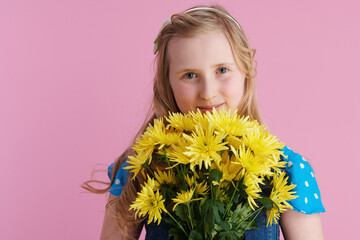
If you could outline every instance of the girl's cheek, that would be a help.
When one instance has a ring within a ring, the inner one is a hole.
[[[238,89],[240,85],[240,82],[236,81],[234,80],[236,79],[230,78],[228,79],[227,79],[223,81],[222,82],[222,89],[226,91],[227,92],[235,91],[235,89]]]
[[[242,79],[232,78],[224,80],[222,86],[222,93],[228,97],[235,97],[235,98],[239,96],[239,94],[242,95],[244,86],[244,80]]]
[[[177,93],[177,95],[181,98],[183,98],[194,97],[194,96],[196,93],[196,88],[193,84],[183,83],[179,83],[174,86],[175,89],[174,89]]]

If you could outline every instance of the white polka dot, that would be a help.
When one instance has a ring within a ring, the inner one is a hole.
[[[302,213],[307,213],[305,211],[301,210]]]
[[[308,202],[308,200],[306,196],[305,198],[305,204],[309,203]]]
[[[289,147],[286,147],[290,150],[293,150]]]
[[[303,157],[302,156],[302,160],[306,162],[308,161]]]
[[[120,180],[118,179],[116,179],[115,182],[116,185],[120,184]]]
[[[309,184],[306,180],[305,183],[306,187],[309,187]]]
[[[314,192],[314,196],[317,200],[318,199],[318,195],[315,193]]]
[[[300,163],[300,167],[303,169],[305,167],[303,163]]]
[[[288,167],[291,167],[293,163],[290,161],[288,163]]]
[[[312,172],[311,171],[311,176],[314,177],[314,173]]]

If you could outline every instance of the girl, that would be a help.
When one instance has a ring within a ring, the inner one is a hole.
[[[154,42],[154,54],[156,54],[156,71],[154,79],[152,115],[144,124],[137,135],[137,138],[155,118],[167,116],[169,111],[186,113],[199,109],[204,112],[222,108],[234,110],[238,109],[239,115],[249,115],[252,120],[256,120],[261,123],[260,115],[255,97],[254,77],[255,73],[254,60],[255,49],[251,49],[243,30],[233,17],[223,8],[219,6],[195,7],[174,15],[164,23]],[[290,202],[294,209],[284,212],[281,216],[280,223],[285,239],[323,239],[322,233],[321,222],[319,213],[325,211],[322,205],[319,190],[310,165],[299,155],[286,147],[282,150],[288,157],[287,172],[293,184],[297,185],[296,192],[299,197]],[[126,158],[134,152],[130,146],[109,168],[109,176],[112,183],[105,189],[100,190],[89,186],[90,180],[82,186],[91,192],[104,193],[110,190],[110,194],[106,208],[108,212],[105,216],[101,235],[101,239],[138,239],[145,219],[135,219],[134,212],[128,210],[135,198],[144,180],[141,174],[137,175],[135,181],[131,181],[132,176],[122,167],[127,166]],[[249,230],[245,232],[246,239],[279,239],[279,225],[275,224],[266,227],[266,216],[265,211],[258,216],[259,230]],[[168,239],[168,226],[162,221],[160,225],[155,224],[145,225],[146,231],[146,239]]]

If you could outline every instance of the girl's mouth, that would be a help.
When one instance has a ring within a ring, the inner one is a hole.
[[[210,113],[213,109],[214,107],[217,111],[218,110],[225,105],[223,104],[225,103],[222,103],[220,104],[208,106],[204,106],[200,107],[197,108],[203,113],[207,112],[205,111],[210,111]]]

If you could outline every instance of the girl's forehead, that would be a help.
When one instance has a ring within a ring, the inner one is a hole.
[[[190,37],[177,37],[169,41],[168,48],[168,57],[171,66],[175,68],[184,67],[193,67],[197,65],[227,63],[235,63],[232,51],[228,40],[222,31],[211,31],[213,32],[198,33]]]

